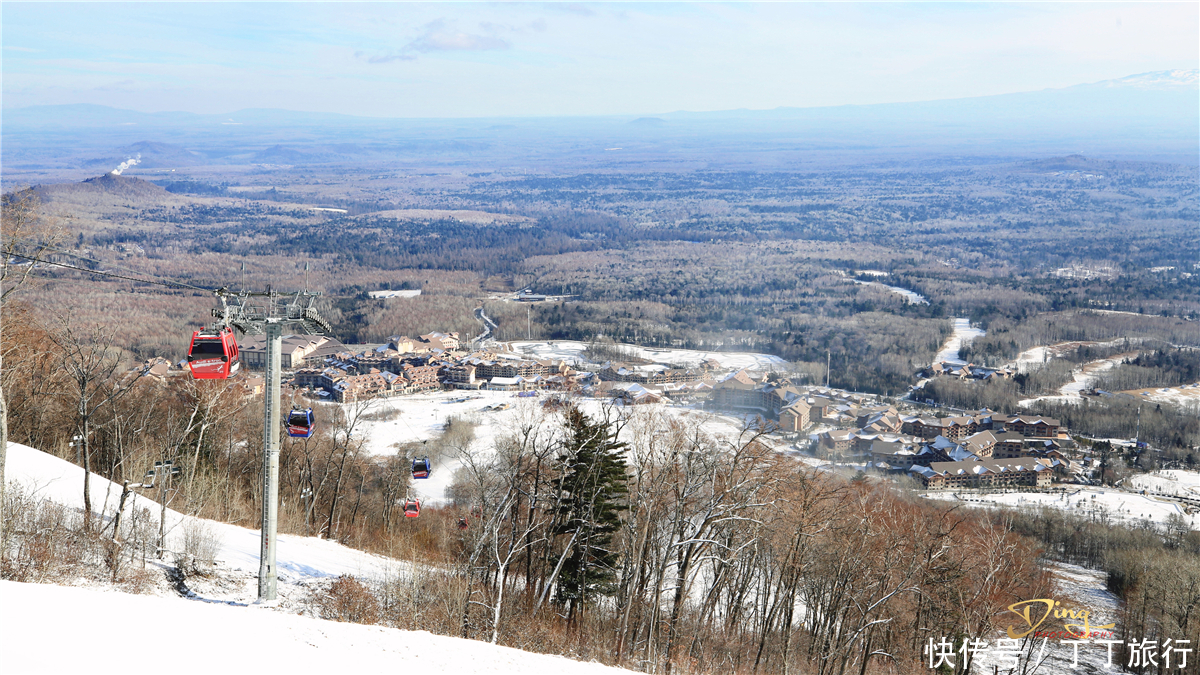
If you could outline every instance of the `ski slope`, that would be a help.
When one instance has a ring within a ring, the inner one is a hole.
[[[629,671],[424,632],[328,621],[277,612],[265,607],[212,604],[182,599],[135,595],[92,589],[0,581],[0,635],[4,635],[3,673],[81,674],[127,673],[158,666],[171,673],[223,674],[244,673],[332,674],[337,673],[419,673],[423,675],[482,673],[533,675],[615,675]]]
[[[0,581],[0,635],[4,635],[0,671],[7,673],[126,673],[161,655],[169,658],[171,672],[196,673],[288,672],[295,673],[389,672],[596,675],[626,671],[467,640],[375,626],[331,622],[289,613],[301,609],[311,583],[344,573],[375,580],[406,571],[410,564],[315,538],[279,535],[277,549],[280,600],[273,606],[256,604],[260,540],[259,531],[192,517],[167,509],[167,548],[177,550],[186,523],[206,525],[220,541],[218,563],[207,580],[186,599],[158,584],[150,590],[159,595],[131,595],[95,587],[83,588]],[[83,470],[78,466],[24,445],[9,442],[6,472],[9,483],[44,499],[82,509]],[[92,473],[93,511],[107,521],[114,515],[121,487]],[[159,504],[140,496],[131,505],[159,514]]]
[[[277,540],[277,557],[279,592],[284,601],[307,592],[303,587],[310,581],[346,574],[368,578],[384,578],[406,567],[406,563],[349,548],[328,540],[280,534]],[[205,526],[220,542],[217,573],[236,581],[205,598],[224,602],[251,603],[257,596],[257,579],[261,538],[259,531],[224,523],[191,517],[168,508],[166,514],[167,550],[181,550],[184,525],[189,521]],[[10,484],[17,484],[36,496],[82,510],[83,468],[25,445],[9,442],[6,473]],[[92,473],[91,486],[93,511],[107,522],[114,516],[122,487]],[[125,506],[127,515],[135,508],[148,508],[156,519],[161,511],[159,505],[147,497],[138,496]]]
[[[959,356],[959,352],[962,347],[986,333],[983,329],[971,327],[968,318],[953,318],[953,332],[935,356],[933,364],[945,362],[956,364],[966,364]]]

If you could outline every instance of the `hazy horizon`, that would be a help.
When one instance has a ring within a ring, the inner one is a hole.
[[[391,119],[618,116],[939,101],[1056,89],[1157,71],[1194,70],[1200,65],[1200,8],[1194,4],[1155,3],[997,4],[822,4],[494,4],[16,3],[3,3],[3,107],[8,110],[41,105],[93,104],[134,111],[218,114],[261,108]]]

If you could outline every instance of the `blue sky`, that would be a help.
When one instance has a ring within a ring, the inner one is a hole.
[[[685,110],[760,109],[943,99],[1055,88],[1158,70],[1195,69],[1200,65],[1200,5],[1196,3],[775,3],[771,4],[257,3],[25,3],[3,2],[3,107],[71,103],[93,103],[150,112],[168,110],[214,113],[262,107],[392,117],[648,114]]]

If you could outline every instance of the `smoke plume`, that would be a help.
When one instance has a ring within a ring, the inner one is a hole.
[[[121,163],[118,167],[110,172],[114,175],[121,175],[123,171],[139,163],[141,158],[140,152],[136,157],[128,159]]]

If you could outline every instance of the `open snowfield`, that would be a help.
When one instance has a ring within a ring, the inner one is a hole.
[[[395,454],[397,444],[426,441],[436,438],[441,434],[447,420],[453,417],[476,423],[475,438],[469,449],[470,455],[483,458],[492,453],[497,438],[517,428],[521,420],[536,414],[546,397],[521,398],[510,392],[451,390],[378,400],[372,403],[372,412],[388,409],[399,411],[397,419],[362,423],[365,452],[376,455]],[[597,418],[603,417],[608,406],[610,415],[630,414],[637,415],[662,414],[680,418],[715,437],[734,439],[742,432],[746,420],[738,416],[710,412],[672,404],[654,404],[623,408],[604,399],[576,398],[576,402],[585,413]],[[432,458],[433,472],[429,479],[415,481],[411,494],[424,504],[437,505],[446,503],[446,491],[453,481],[455,471],[462,466],[461,457],[446,455]]]
[[[667,349],[649,348],[625,344],[615,345],[638,357],[661,363],[685,367],[697,367],[706,360],[712,359],[720,363],[723,368],[729,369],[768,370],[787,363],[782,359],[773,355],[745,352],[703,351],[679,349]],[[516,351],[535,358],[559,359],[574,364],[584,364],[589,363],[584,355],[587,345],[581,342],[571,341],[552,341],[534,342],[514,342],[510,343]]]
[[[946,362],[964,364],[959,355],[959,351],[964,345],[985,334],[983,329],[971,327],[968,318],[954,318],[953,323],[953,332],[941,349],[935,356],[933,363]]]
[[[1074,370],[1072,381],[1063,385],[1057,395],[1049,395],[1020,400],[1019,405],[1026,407],[1037,401],[1056,401],[1077,404],[1082,401],[1082,391],[1092,387],[1100,374],[1115,367],[1125,359],[1137,356],[1141,352],[1131,351],[1108,358],[1092,361],[1084,364]],[[1111,347],[1141,342],[1141,338],[1120,338],[1101,342],[1067,342],[1033,348],[1020,353],[1015,361],[1008,365],[1022,372],[1028,372],[1050,359],[1059,358],[1064,354],[1082,346]],[[1200,382],[1173,387],[1153,388],[1123,391],[1123,393],[1150,401],[1195,406],[1200,404]]]
[[[1148,520],[1161,526],[1172,513],[1182,516],[1192,529],[1200,529],[1200,515],[1187,515],[1181,505],[1175,502],[1114,489],[1087,487],[1075,489],[1071,486],[1063,486],[1068,488],[1069,492],[1062,494],[1024,492],[1004,493],[974,493],[950,491],[939,491],[924,493],[926,498],[959,502],[966,505],[983,507],[1002,506],[1013,508],[1034,508],[1049,507],[1080,515],[1104,518],[1111,522],[1124,522],[1129,523]]]
[[[15,675],[30,673],[127,673],[158,666],[172,673],[321,673],[407,673],[460,675],[472,673],[508,673],[526,675],[594,675],[628,673],[624,670],[429,633],[321,620],[277,612],[265,607],[212,604],[181,599],[134,595],[90,589],[0,581],[0,634],[4,635],[3,672]]]
[[[1126,482],[1132,489],[1191,498],[1200,498],[1200,472],[1180,470],[1160,470],[1149,474],[1141,474],[1130,477]]]
[[[1195,407],[1200,405],[1200,382],[1174,387],[1169,387],[1129,390],[1121,392],[1148,401]]]

